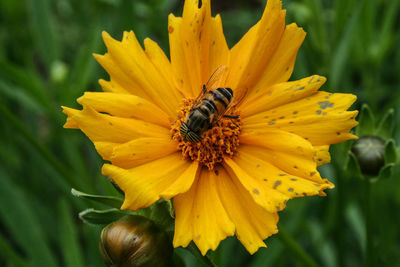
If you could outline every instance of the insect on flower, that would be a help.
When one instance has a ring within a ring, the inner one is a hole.
[[[330,161],[329,146],[346,140],[358,138],[349,132],[356,124],[357,111],[347,111],[356,99],[355,95],[325,92],[319,90],[326,80],[323,76],[314,75],[298,80],[289,81],[295,64],[297,53],[306,35],[303,29],[294,23],[285,25],[286,12],[280,0],[268,0],[262,18],[230,49],[226,41],[220,15],[212,16],[210,0],[185,0],[182,17],[168,16],[168,30],[170,45],[170,58],[153,40],[145,39],[143,48],[133,32],[125,32],[120,42],[104,32],[103,36],[108,53],[94,56],[110,75],[109,81],[99,80],[104,92],[87,92],[77,100],[83,109],[63,107],[63,112],[69,116],[64,127],[82,130],[93,142],[96,149],[106,162],[102,169],[102,174],[109,177],[123,190],[125,199],[121,209],[137,210],[151,206],[161,198],[172,199],[175,214],[174,247],[186,247],[193,241],[204,255],[210,250],[215,250],[224,238],[235,235],[251,254],[266,246],[263,240],[278,232],[277,224],[280,211],[284,209],[288,200],[305,196],[322,195],[334,185],[320,174],[317,167]]]
[[[237,118],[240,116],[227,114],[243,99],[244,93],[241,98],[233,98],[233,92],[231,88],[222,88],[218,86],[225,77],[226,79],[227,67],[225,66],[221,66],[215,71],[208,81],[206,85],[203,85],[203,88],[199,95],[196,99],[180,128],[180,132],[184,141],[189,141],[193,143],[196,143],[202,140],[206,132],[214,126],[222,117],[233,118]]]

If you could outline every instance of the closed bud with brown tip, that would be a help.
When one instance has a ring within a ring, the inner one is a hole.
[[[107,266],[117,267],[150,266],[160,267],[169,266],[172,259],[172,254],[173,250],[171,242],[165,232],[155,225],[157,224],[142,216],[127,216],[108,225],[102,231],[99,246],[101,254]]]

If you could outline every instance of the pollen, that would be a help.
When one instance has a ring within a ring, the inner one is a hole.
[[[232,158],[239,146],[239,138],[241,126],[240,118],[230,118],[222,117],[219,121],[214,124],[212,128],[207,131],[203,139],[197,143],[185,142],[180,132],[180,128],[191,108],[194,102],[194,99],[184,99],[182,106],[178,114],[178,118],[171,126],[171,137],[178,142],[178,149],[181,151],[184,158],[194,161],[198,161],[201,165],[206,166],[209,170],[213,170],[216,165],[222,162],[225,157]],[[240,112],[233,110],[226,115],[233,115],[238,116]]]

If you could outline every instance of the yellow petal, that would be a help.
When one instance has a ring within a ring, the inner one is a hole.
[[[249,154],[253,153],[253,156],[258,157],[263,160],[272,164],[276,167],[284,172],[289,174],[295,176],[301,177],[317,183],[323,183],[327,181],[321,178],[320,174],[317,170],[317,165],[314,157],[304,157],[303,155],[295,154],[290,152],[278,151],[271,150],[263,147],[253,146],[242,144],[239,149],[240,153],[244,153]]]
[[[260,21],[247,32],[244,36],[231,50],[230,75],[228,78],[228,85],[238,91],[247,88],[251,88],[253,85],[259,78],[262,73],[262,71],[270,60],[280,42],[285,26],[285,20],[286,10],[282,10],[282,4],[280,0],[269,0]]]
[[[235,224],[236,232],[236,236],[251,254],[255,253],[259,247],[264,247],[266,246],[263,240],[275,233],[277,233],[277,227],[278,217],[277,213],[271,213],[267,211],[260,206],[256,204],[249,194],[247,190],[241,185],[236,176],[231,176],[223,169],[219,171],[218,179],[216,179],[216,185],[224,207],[233,223]]]
[[[227,158],[225,161],[225,168],[228,173],[232,176],[236,176],[242,185],[257,204],[264,208],[269,212],[273,213],[282,210],[286,207],[286,202],[289,198],[289,197],[270,187],[262,180],[250,175],[237,165],[236,162],[231,159]]]
[[[181,32],[182,18],[176,17],[171,13],[168,18],[169,43],[170,49],[170,54],[171,64],[178,88],[186,97],[193,97],[192,87],[189,75],[189,69],[186,62],[185,55],[183,48],[183,44],[181,36]]]
[[[174,116],[179,103],[178,95],[175,87],[170,87],[168,82],[164,78],[149,59],[137,40],[133,32],[125,32],[123,38],[122,42],[112,39],[110,35],[103,31],[103,38],[108,50],[107,54],[103,56],[96,56],[96,58],[110,74],[111,78],[116,80],[126,90],[133,94],[144,98],[154,103],[166,112],[172,117]]]
[[[350,139],[358,138],[348,132],[357,124],[355,118],[359,111],[345,111],[356,99],[355,95],[347,94],[331,93],[323,92],[319,92],[313,95],[291,103],[259,113],[243,119],[243,129],[249,130],[254,129],[276,128],[294,133],[301,136],[316,146],[327,145],[341,142]]]
[[[240,143],[245,144],[263,147],[276,151],[280,151],[305,157],[309,159],[313,159],[316,154],[316,149],[312,146],[310,142],[299,136],[288,132],[277,129],[269,128],[265,127],[265,129],[250,130],[246,129],[243,130],[240,136]]]
[[[325,82],[327,78],[317,75],[312,76],[295,81],[281,83],[273,85],[269,88],[256,89],[253,95],[245,98],[241,107],[241,117],[246,117],[265,111],[302,99],[315,93]]]
[[[194,241],[204,256],[209,249],[215,250],[220,242],[228,236],[233,236],[235,228],[220,200],[220,196],[217,190],[217,180],[219,178],[215,172],[211,172],[203,168],[197,180],[193,184],[190,190],[186,193],[179,195],[174,198],[174,206],[176,218],[175,225],[174,246],[187,246],[191,239]],[[218,173],[218,169],[215,171]]]
[[[242,144],[239,151],[244,153],[251,148],[245,146],[242,151],[242,145],[249,145],[254,147],[265,148],[262,152],[263,157],[261,158],[265,161],[272,160],[267,164],[275,164],[276,167],[285,166],[285,169],[281,168],[283,170],[294,170],[294,172],[287,172],[290,174],[308,179],[318,184],[317,187],[319,187],[321,183],[326,183],[326,179],[321,179],[320,175],[316,169],[317,165],[319,166],[327,162],[330,158],[329,151],[328,152],[329,146],[317,147],[313,147],[310,142],[299,136],[285,131],[269,128],[271,129],[255,130],[244,130],[240,137],[240,143]],[[290,165],[290,162],[279,161],[279,158],[284,156],[287,155],[292,158],[295,165]],[[248,165],[253,165],[261,167],[260,163]],[[310,194],[308,191],[304,193]]]
[[[209,49],[207,61],[209,62],[207,67],[206,62],[202,63],[204,75],[203,73],[202,80],[205,84],[209,79],[214,71],[221,66],[226,65],[224,66],[229,66],[230,54],[229,49],[224,36],[221,18],[218,14],[217,16],[211,19],[210,24]],[[205,44],[204,47],[208,47]]]
[[[182,47],[184,54],[187,67],[186,72],[188,72],[189,79],[190,81],[192,94],[195,96],[200,92],[202,84],[201,76],[202,72],[200,62],[202,58],[201,52],[201,48],[202,28],[205,21],[205,15],[206,10],[203,8],[198,8],[198,0],[189,0],[185,2],[182,16],[182,20],[183,19],[180,32],[181,36]]]
[[[169,128],[170,126],[168,115],[154,104],[140,97],[134,95],[100,92],[85,92],[84,95],[77,100],[80,104],[84,106],[86,105],[91,107],[98,112],[104,112],[114,116],[129,118],[133,118],[158,124]]]
[[[116,63],[109,54],[102,55],[96,54],[92,54],[97,61],[106,71],[110,77],[110,82],[105,81],[101,79],[99,82],[102,87],[106,92],[129,93],[143,97],[147,97],[146,93],[143,91],[141,86],[130,78],[129,74],[124,71],[121,66]]]
[[[97,151],[104,160],[110,160],[113,152],[114,147],[118,146],[119,144],[120,143],[108,142],[103,142],[99,141],[101,142],[94,142],[95,147]]]
[[[253,95],[257,90],[261,91],[270,87],[271,85],[287,81],[290,77],[292,73],[294,66],[296,58],[297,53],[306,35],[302,28],[298,28],[296,24],[291,24],[286,26],[285,30],[278,46],[273,55],[264,68],[262,73],[259,78],[257,82],[249,93],[249,96]]]
[[[67,123],[63,126],[66,128],[76,128],[74,126],[78,127],[94,142],[101,141],[119,143],[124,143],[136,138],[147,137],[157,137],[170,136],[169,131],[167,128],[143,121],[134,119],[117,117],[99,113],[89,106],[84,106],[83,110],[79,110],[63,107],[63,112],[68,115]]]
[[[180,100],[184,95],[179,91],[177,81],[174,77],[173,69],[169,60],[163,51],[158,45],[157,43],[148,38],[144,39],[145,52],[151,62],[163,78],[163,81],[168,87],[172,94],[175,94],[176,99]]]
[[[171,63],[178,81],[179,88],[186,97],[196,97],[200,92],[203,84],[207,82],[211,75],[218,67],[229,64],[229,50],[223,33],[221,20],[219,16],[211,17],[210,0],[202,1],[202,5],[199,9],[197,0],[189,0],[185,2],[182,18],[177,18],[171,14],[169,17],[169,36],[171,56]]]
[[[262,154],[257,154],[253,152],[262,148],[244,146],[242,145],[238,152],[233,159],[236,165],[236,169],[241,169],[241,172],[245,172],[255,180],[276,193],[284,194],[286,196],[286,200],[295,197],[317,195],[322,195],[325,189],[334,187],[333,185],[325,179],[309,179],[309,177],[302,177],[290,174],[291,173],[286,172],[278,167],[266,157]],[[277,211],[281,210],[284,204],[277,203]],[[254,192],[249,192],[254,199]],[[240,173],[235,171],[237,177],[239,177]],[[319,176],[316,172],[311,176]],[[244,183],[248,183],[248,181],[244,181],[243,186],[246,187]]]
[[[191,187],[195,178],[196,173],[199,169],[199,165],[198,162],[192,162],[190,166],[186,169],[184,173],[178,177],[177,178],[174,182],[169,185],[168,188],[163,191],[159,196],[165,199],[169,199],[175,196],[177,192],[184,193],[188,191]]]
[[[125,169],[109,164],[103,165],[102,174],[110,177],[125,193],[125,199],[121,209],[129,209],[134,211],[141,208],[147,207],[151,205],[160,198],[164,191],[167,191],[175,195],[180,194],[188,190],[196,175],[197,168],[193,168],[193,163],[196,167],[198,165],[195,163],[183,160],[180,153],[174,153],[163,158],[129,169]],[[177,179],[182,180],[188,180],[180,186],[175,186],[175,192],[168,191],[169,188]]]
[[[111,79],[111,81],[107,81],[103,79],[99,79],[99,83],[102,88],[102,89],[104,92],[117,93],[126,94],[130,94],[130,92],[122,87],[119,83],[114,80],[116,79]],[[127,88],[129,88],[128,86]]]
[[[317,160],[317,165],[320,166],[324,164],[328,163],[332,160],[331,159],[329,151],[329,145],[324,145],[326,146],[315,146],[315,148],[317,152],[315,156],[316,162]]]
[[[111,156],[108,160],[112,161],[112,164],[123,168],[131,168],[138,165],[160,158],[164,157],[172,153],[177,151],[178,144],[168,136],[155,138],[153,137],[144,138],[140,138],[130,141],[126,143],[118,145],[113,148]]]

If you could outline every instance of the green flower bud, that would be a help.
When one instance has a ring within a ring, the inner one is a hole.
[[[173,252],[172,243],[165,232],[158,228],[154,222],[142,216],[133,216],[129,215],[124,217],[119,220],[112,223],[105,227],[102,231],[99,246],[100,252],[107,266],[117,267],[158,266],[169,266]]]
[[[378,175],[381,168],[385,165],[385,161],[384,157],[385,153],[385,141],[378,137],[374,136],[364,136],[357,140],[353,145],[351,150],[357,159],[362,173],[367,175],[376,176]]]

